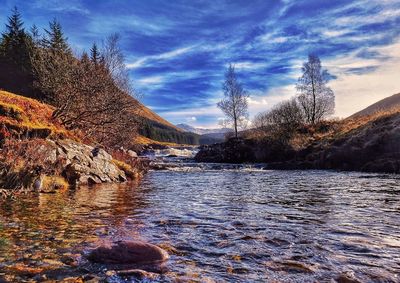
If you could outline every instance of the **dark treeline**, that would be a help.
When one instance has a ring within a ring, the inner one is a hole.
[[[137,131],[139,109],[137,100],[133,98],[134,94],[125,68],[123,55],[118,45],[119,35],[112,35],[103,41],[101,47],[94,43],[89,53],[85,52],[79,55],[73,54],[72,50],[59,22],[55,19],[50,22],[48,28],[41,30],[34,25],[28,31],[25,27],[21,15],[18,10],[14,8],[0,39],[0,88],[18,94],[40,100],[55,107],[53,118],[61,122],[67,129],[79,131],[87,141],[109,147],[125,145],[130,146]]]

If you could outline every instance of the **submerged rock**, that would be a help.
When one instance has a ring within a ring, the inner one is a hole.
[[[156,279],[158,275],[154,273],[139,269],[132,269],[128,270],[121,270],[116,272],[117,275],[125,277],[132,277],[130,276],[140,279]]]
[[[136,264],[140,265],[145,264],[155,264],[163,262],[168,260],[169,256],[167,252],[157,246],[152,244],[139,241],[133,241],[131,242],[118,242],[117,244],[110,247],[101,246],[94,250],[89,254],[88,259],[93,262],[107,264]]]

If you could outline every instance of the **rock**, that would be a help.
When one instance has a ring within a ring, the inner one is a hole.
[[[132,150],[128,150],[127,152],[130,157],[137,158],[138,156],[136,152]]]
[[[254,150],[254,145],[251,140],[247,140],[240,138],[230,138],[227,142],[210,145],[202,146],[197,154],[196,153],[195,160],[198,162],[205,162],[228,163],[235,163],[250,162],[255,161]]]
[[[336,282],[341,283],[360,283],[360,281],[355,278],[354,277],[353,275],[344,273],[345,274],[341,274],[336,278]]]
[[[78,264],[77,260],[71,256],[69,255],[63,255],[60,260],[63,263],[70,266],[77,266]]]
[[[100,277],[97,276],[92,274],[88,274],[83,277],[83,282],[88,283],[97,283],[102,282]]]
[[[135,277],[139,279],[151,279],[153,280],[157,278],[158,276],[157,274],[150,272],[145,271],[140,269],[133,269],[129,270],[125,270],[117,271],[117,274],[120,276],[131,276]]]
[[[70,183],[81,184],[93,184],[109,182],[123,182],[127,180],[125,173],[114,164],[112,156],[102,149],[93,147],[68,140],[61,140],[56,142],[56,145],[62,149],[62,157],[66,159],[66,165],[64,173]]]
[[[94,250],[89,254],[88,259],[93,262],[108,264],[154,264],[166,261],[169,257],[168,253],[162,249],[155,245],[139,241],[134,241],[130,242],[118,242],[117,244],[110,247],[106,247],[102,246]]]

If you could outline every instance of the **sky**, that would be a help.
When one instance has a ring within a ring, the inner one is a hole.
[[[400,92],[400,0],[236,0],[145,0],[121,0],[117,1],[79,0],[34,0],[28,1],[0,0],[0,21],[5,23],[12,7],[17,6],[28,29],[33,23],[45,29],[51,19],[56,18],[62,25],[70,43],[77,54],[89,49],[93,42],[100,44],[104,38],[115,32],[120,34],[122,47],[133,85],[143,103],[174,124],[185,123],[200,127],[215,127],[224,115],[215,105],[223,96],[222,85],[226,68],[231,63],[235,65],[239,80],[250,94],[249,103],[250,117],[296,95],[295,85],[309,53],[317,54],[333,79],[328,82],[336,96],[336,117],[345,117],[383,98]]]

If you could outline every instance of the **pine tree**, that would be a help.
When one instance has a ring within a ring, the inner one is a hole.
[[[40,33],[38,28],[35,24],[31,27],[30,32],[30,34],[35,45],[38,45],[40,42]]]
[[[21,94],[29,96],[33,95],[31,87],[32,85],[32,67],[30,53],[30,49],[33,45],[31,36],[25,32],[21,15],[16,7],[12,11],[11,15],[8,19],[5,30],[0,41],[0,69],[2,70],[0,73],[0,88]]]
[[[97,43],[93,43],[92,48],[90,50],[90,60],[96,65],[98,65],[99,64],[101,60],[101,56],[98,48],[96,44]]]
[[[15,6],[12,11],[12,15],[8,18],[8,24],[6,24],[6,32],[2,35],[6,38],[14,39],[25,34],[25,32],[23,26],[23,22],[21,18],[21,15],[18,10]]]
[[[21,15],[15,6],[12,11],[12,15],[8,18],[8,22],[6,25],[6,31],[2,35],[2,44],[1,49],[4,57],[16,63],[21,63],[26,61],[28,57],[28,52],[27,45],[29,37],[26,33],[23,27],[23,22],[21,18]]]
[[[60,23],[55,19],[49,23],[49,30],[45,30],[46,36],[43,41],[44,45],[48,48],[54,51],[69,54],[71,53],[71,50],[67,42],[67,38],[65,37]]]

